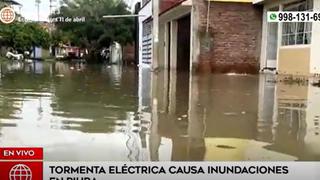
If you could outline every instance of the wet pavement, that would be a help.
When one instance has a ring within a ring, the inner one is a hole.
[[[312,80],[304,83],[290,83],[272,75],[195,75],[191,76],[187,73],[152,73],[147,69],[142,69],[114,66],[98,66],[79,64],[33,62],[29,64],[2,62],[0,66],[1,75],[0,84],[0,146],[44,147],[45,160],[53,161],[66,160],[83,161],[87,160],[98,161],[179,161],[256,160],[288,161],[297,160],[320,160],[320,132],[319,128],[320,114],[320,88],[312,85]]]

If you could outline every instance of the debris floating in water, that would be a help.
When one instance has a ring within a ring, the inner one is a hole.
[[[63,74],[60,74],[56,75],[56,77],[64,77],[64,75]]]
[[[226,149],[237,149],[235,147],[226,145],[218,145],[215,147]]]
[[[238,114],[234,112],[233,112],[225,112],[224,115],[229,116],[234,116]]]

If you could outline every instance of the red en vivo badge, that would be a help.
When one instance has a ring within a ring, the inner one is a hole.
[[[0,179],[3,180],[43,180],[43,148],[0,148]]]

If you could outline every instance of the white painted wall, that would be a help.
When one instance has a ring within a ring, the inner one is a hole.
[[[152,66],[148,64],[143,64],[142,61],[142,47],[143,29],[143,22],[150,17],[152,17],[152,1],[149,1],[139,12],[139,63],[140,67],[146,67],[148,68]],[[141,16],[142,15],[144,16]]]
[[[282,38],[282,23],[278,23],[278,46],[276,64],[269,66],[271,65],[268,66],[267,57],[268,36],[268,30],[267,13],[269,10],[269,9],[273,8],[278,7],[279,11],[282,11],[283,7],[283,3],[289,3],[296,0],[287,0],[285,1],[278,1],[270,3],[265,4],[264,6],[263,15],[262,34],[261,48],[260,65],[260,70],[261,70],[266,67],[268,67],[276,66],[276,69],[278,69],[279,57],[279,50],[281,46]]]
[[[320,74],[320,45],[319,47],[320,41],[320,23],[313,23],[312,31],[311,50],[310,69],[311,73],[314,74]],[[320,11],[320,1],[318,0],[314,0],[314,11]]]
[[[266,58],[267,56],[266,57],[267,50],[266,52],[267,48],[267,24],[268,26],[267,19],[267,9],[269,8],[266,4],[266,7],[265,5],[263,11],[263,15],[262,34],[261,48],[260,63],[260,70],[261,70],[266,67]]]

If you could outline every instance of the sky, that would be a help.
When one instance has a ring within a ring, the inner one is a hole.
[[[21,9],[17,8],[15,9],[19,12],[21,12],[22,16],[23,16],[28,20],[34,20],[34,21],[38,20],[37,12],[37,8],[35,4],[35,0],[15,0],[18,2],[23,5],[22,6]],[[41,0],[40,9],[40,21],[48,21],[48,17],[50,12],[49,3],[50,5],[49,0]],[[133,7],[135,3],[139,1],[140,0],[125,0],[129,5]],[[58,6],[59,4],[58,5],[59,0],[52,0],[56,2],[53,3],[53,5]]]

